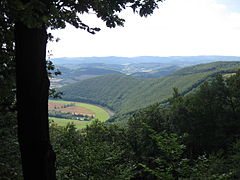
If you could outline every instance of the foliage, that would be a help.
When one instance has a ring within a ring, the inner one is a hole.
[[[91,1],[69,1],[65,0],[57,1],[50,1],[30,0],[26,2],[19,0],[12,0],[8,2],[3,2],[10,7],[10,16],[17,21],[21,21],[30,28],[40,27],[44,24],[53,29],[64,28],[66,27],[66,22],[74,26],[74,27],[82,29],[94,34],[96,32],[100,30],[99,28],[95,28],[89,27],[86,23],[81,20],[81,14],[88,13],[94,13],[97,17],[101,19],[105,22],[107,27],[113,28],[117,26],[123,26],[125,20],[119,17],[119,12],[128,7],[132,8],[134,12],[138,13],[141,16],[147,16],[153,13],[153,10],[158,7],[157,2],[161,2],[164,0],[148,1],[120,0],[110,1],[101,1],[97,0]]]
[[[216,76],[211,83],[205,82],[196,93],[183,97],[180,95],[175,96],[171,101],[170,116],[171,121],[174,126],[174,131],[180,134],[186,132],[190,135],[187,141],[189,153],[194,155],[198,155],[206,153],[214,152],[220,149],[226,150],[229,144],[233,143],[236,139],[240,138],[239,128],[240,126],[239,120],[240,118],[239,107],[240,109],[239,96],[239,91],[238,87],[240,86],[240,74],[239,72],[225,80],[221,75]]]
[[[0,179],[6,180],[15,179],[22,179],[21,162],[20,154],[19,149],[19,145],[17,139],[16,115],[15,113],[4,112],[0,111],[0,148]]]
[[[58,156],[57,161],[57,173],[59,179],[140,179],[152,179],[166,177],[170,178],[184,176],[188,172],[186,167],[189,161],[182,158],[184,146],[180,144],[182,140],[174,134],[169,134],[165,132],[157,132],[146,126],[141,127],[142,131],[146,132],[142,139],[140,133],[138,137],[129,134],[131,129],[127,130],[114,125],[104,124],[96,121],[84,130],[77,131],[74,126],[70,124],[63,128],[58,127],[53,124],[51,128],[51,135],[53,144]],[[132,143],[135,139],[139,144],[141,140],[144,146],[148,144],[148,147],[139,146],[138,150],[141,154],[137,154],[136,149],[132,148]]]
[[[69,125],[61,129],[57,128],[53,128],[52,137],[53,144],[58,156],[57,161],[57,174],[59,179],[129,179],[129,172],[132,168],[130,163],[128,159],[128,154],[125,143],[125,134],[124,130],[116,126],[112,125],[105,125],[96,120],[92,125],[88,126],[86,129],[79,131],[76,130],[73,125]]]
[[[175,134],[169,132],[169,124],[165,118],[165,112],[156,105],[134,115],[131,119],[130,117],[127,131],[129,147],[129,151],[133,153],[131,157],[135,162],[137,166],[135,170],[135,179],[173,179],[179,177],[184,176],[185,168],[187,161],[183,158],[183,154],[185,147],[181,144],[183,137],[180,137]]]
[[[0,13],[0,62],[0,88],[0,110],[1,114],[6,111],[14,111],[15,109],[15,93],[16,89],[15,76],[15,65],[14,48],[13,21],[12,19],[6,18],[6,13],[9,12],[9,8],[6,3],[6,1],[1,1],[0,4],[1,8]]]
[[[148,166],[144,164],[140,164],[144,169],[144,171],[148,172],[152,175],[157,179],[171,180],[185,177],[189,177],[190,169],[189,162],[191,162],[187,159],[183,158],[183,154],[185,147],[185,146],[181,144],[181,141],[182,137],[179,137],[175,134],[167,134],[166,132],[162,132],[151,136],[156,142],[157,144],[157,148],[159,152],[152,162],[150,162]],[[155,164],[155,166],[152,165]],[[149,178],[152,179],[154,178]]]
[[[13,19],[7,18],[5,14],[9,12],[9,8],[6,3],[6,1],[0,1],[0,63],[0,179],[21,179],[21,162],[19,150],[19,146],[17,141],[16,118],[16,108],[15,95],[16,91],[15,74],[15,63],[14,50]]]

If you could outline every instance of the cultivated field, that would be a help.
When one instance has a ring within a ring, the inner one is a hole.
[[[83,107],[82,106],[78,106],[74,103],[65,103],[51,102],[51,100],[48,104],[49,108],[49,110],[53,110],[62,112],[66,112],[74,114],[84,115],[91,116],[95,117],[96,116],[94,112],[94,111],[91,110]],[[69,107],[66,107],[66,105],[69,105]]]
[[[108,120],[110,116],[107,111],[100,107],[95,105],[85,103],[69,101],[65,101],[49,100],[49,110],[58,110],[62,112],[67,112],[81,114],[92,116],[93,116],[100,121],[104,122],[104,121]],[[87,125],[91,123],[91,121],[84,121],[72,120],[68,119],[56,118],[50,117],[50,120],[52,120],[56,123],[61,126],[64,126],[68,124],[69,123],[74,123],[78,129],[83,128],[87,126]],[[66,106],[72,103],[72,106],[66,107]],[[65,108],[63,108],[64,106],[65,106]]]

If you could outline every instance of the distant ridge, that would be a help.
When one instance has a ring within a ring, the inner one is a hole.
[[[63,85],[64,85],[76,82],[83,80],[92,78],[104,75],[111,74],[122,74],[121,72],[108,69],[98,68],[89,68],[91,67],[81,68],[71,69],[63,67],[58,67],[61,73],[61,75],[57,81],[57,78],[55,78],[55,82],[53,79],[51,82],[51,87],[60,87]]]
[[[166,76],[178,70],[179,69],[181,68],[179,66],[171,65],[173,66],[169,66],[162,68],[158,68],[160,69],[153,70],[149,72],[137,72],[130,74],[132,76],[138,78],[158,78]]]
[[[240,61],[240,57],[236,56],[171,56],[167,57],[149,56],[128,57],[109,56],[105,57],[76,57],[70,58],[66,57],[60,58],[51,59],[52,62],[57,65],[64,64],[95,63],[101,63],[116,64],[137,63],[147,63],[151,62],[164,63],[170,64],[168,63],[175,63],[175,65],[182,64],[183,66],[188,65],[193,65],[202,63],[206,63],[220,61]]]

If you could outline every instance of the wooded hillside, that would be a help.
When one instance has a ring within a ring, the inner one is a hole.
[[[213,63],[203,64],[184,68],[179,70],[178,71],[163,78],[157,79],[138,79],[128,75],[110,75],[94,78],[76,83],[65,86],[60,89],[64,94],[63,99],[67,100],[71,100],[82,101],[99,104],[108,107],[112,109],[116,112],[124,113],[137,110],[148,106],[155,103],[164,101],[168,99],[171,95],[173,91],[173,87],[178,88],[180,93],[185,94],[195,90],[199,85],[205,81],[210,79],[214,76],[219,73],[224,74],[235,72],[240,66],[240,62],[215,62]]]

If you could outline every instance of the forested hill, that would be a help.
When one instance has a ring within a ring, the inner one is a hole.
[[[56,80],[51,80],[51,86],[54,87],[60,87],[63,85],[64,85],[77,82],[82,80],[89,79],[91,78],[109,74],[122,74],[121,72],[109,69],[99,68],[94,68],[89,67],[81,68],[71,69],[64,67],[60,66],[58,68],[61,73],[61,75],[59,79],[56,78]]]
[[[172,88],[174,87],[178,88],[181,93],[187,93],[193,90],[197,87],[203,82],[211,78],[215,75],[219,73],[223,73],[224,74],[236,72],[237,69],[240,69],[240,62],[214,62],[216,63],[211,63],[193,66],[184,68],[179,70],[174,73],[163,78],[157,79],[138,79],[128,75],[108,75],[90,79],[79,82],[62,87],[59,89],[65,93],[63,99],[70,100],[84,101],[88,102],[95,103],[102,105],[107,106],[117,112],[124,113],[136,110],[142,108],[146,107],[154,103],[163,101],[170,97],[172,93]]]

